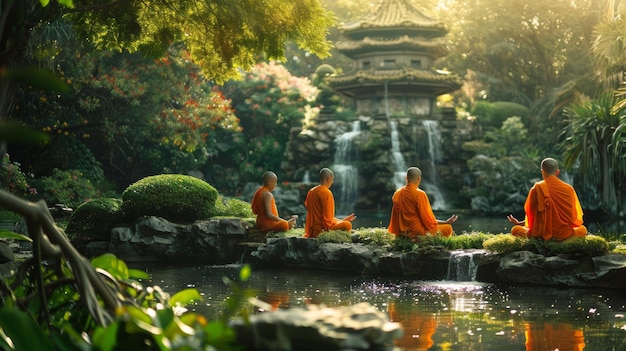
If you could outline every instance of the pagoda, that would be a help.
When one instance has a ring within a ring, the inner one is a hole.
[[[353,101],[358,115],[377,117],[410,117],[418,119],[428,119],[432,117],[437,96],[455,91],[461,87],[462,81],[457,75],[433,68],[435,60],[448,54],[445,37],[448,31],[442,22],[429,17],[416,8],[407,0],[382,0],[380,4],[370,13],[355,21],[344,25],[339,28],[344,39],[336,43],[337,50],[356,61],[355,70],[329,78],[328,84],[337,92]]]

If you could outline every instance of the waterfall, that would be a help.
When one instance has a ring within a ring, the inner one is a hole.
[[[307,184],[307,183],[311,183],[310,177],[310,173],[309,170],[306,170],[304,173],[303,178],[301,182]]]
[[[407,167],[403,156],[400,150],[400,145],[399,134],[396,121],[389,121],[391,133],[392,157],[393,164],[394,168],[394,176],[393,181],[396,189],[400,188],[406,184],[406,173]]]
[[[340,190],[336,197],[336,214],[348,214],[353,212],[353,206],[357,196],[358,188],[358,170],[352,163],[358,160],[358,154],[357,150],[353,150],[353,139],[361,133],[359,120],[352,122],[352,130],[342,134],[335,138],[336,149],[334,157],[334,164],[332,167],[335,177],[334,182]]]
[[[430,178],[422,180],[421,186],[426,193],[431,197],[432,201],[431,205],[434,210],[444,210],[447,208],[445,200],[437,184],[436,162],[442,160],[441,139],[441,135],[438,122],[434,120],[425,120],[421,122],[427,134],[427,142],[431,173],[430,171]]]
[[[475,281],[478,264],[480,260],[485,254],[485,250],[457,250],[451,251],[450,256],[446,280],[455,281]]]

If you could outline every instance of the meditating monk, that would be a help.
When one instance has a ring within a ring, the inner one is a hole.
[[[304,237],[311,238],[316,238],[322,231],[335,230],[339,230],[352,231],[352,221],[357,217],[352,213],[342,219],[335,218],[335,206],[334,197],[330,189],[334,180],[334,174],[329,168],[323,168],[320,172],[320,183],[308,191],[304,204],[307,209],[307,213],[305,225],[305,232]]]
[[[276,188],[278,179],[276,173],[268,171],[263,174],[262,179],[263,185],[258,188],[252,198],[251,205],[252,210],[256,217],[256,227],[262,232],[282,232],[294,228],[297,218],[294,214],[288,221],[279,216],[272,191]]]
[[[528,238],[541,238],[546,241],[553,239],[559,241],[564,240],[572,236],[583,237],[587,234],[587,229],[583,224],[583,212],[577,195],[573,187],[558,178],[559,170],[557,161],[552,158],[545,158],[541,164],[541,170],[543,181],[536,182],[530,190],[524,205],[525,215],[525,221],[518,220],[511,214],[506,217],[514,225],[511,230],[511,235]]]
[[[392,198],[393,205],[391,215],[388,231],[397,236],[401,235],[413,238],[424,235],[441,233],[441,235],[448,237],[454,233],[451,224],[458,219],[458,215],[453,215],[445,221],[436,219],[431,206],[430,201],[426,193],[419,188],[422,177],[422,173],[420,169],[416,167],[411,167],[407,170],[406,179],[406,185],[400,189],[396,190]]]

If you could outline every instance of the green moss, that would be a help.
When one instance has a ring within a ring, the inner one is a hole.
[[[360,228],[355,231],[359,236],[359,242],[372,245],[380,246],[391,245],[395,239],[395,235],[389,233],[387,229],[378,227],[376,228]]]
[[[218,197],[218,192],[213,186],[197,178],[185,175],[163,174],[144,178],[129,186],[122,194],[122,210],[126,218],[132,219],[143,216],[159,216],[174,222],[185,222],[209,218],[215,214],[215,204]]]
[[[485,241],[483,245],[486,250],[505,254],[516,251],[530,251],[547,256],[564,255],[568,255],[580,257],[590,257],[599,256],[608,253],[610,247],[608,242],[602,237],[594,235],[588,235],[584,237],[573,237],[560,242],[554,241],[545,241],[537,239],[526,239],[515,237],[509,234],[499,234]]]
[[[328,243],[326,242],[335,243],[352,243],[351,233],[347,231],[335,230],[329,231],[322,231],[316,239],[321,243]]]
[[[122,221],[121,200],[116,198],[99,198],[83,203],[73,212],[68,221],[65,231],[69,238],[73,240],[104,241],[110,240],[110,232],[113,227]]]
[[[233,217],[242,218],[254,218],[255,216],[252,211],[250,203],[245,201],[234,198],[225,198],[219,195],[216,202],[213,216]]]
[[[528,239],[524,239],[508,234],[500,234],[488,239],[483,243],[483,247],[485,250],[504,254],[513,252],[517,251],[521,251],[524,243]]]

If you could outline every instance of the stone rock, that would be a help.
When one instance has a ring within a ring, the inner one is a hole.
[[[456,250],[452,252],[441,247],[428,247],[406,253],[392,252],[380,247],[371,247],[360,243],[344,244],[325,243],[319,244],[317,240],[291,237],[268,239],[266,243],[259,246],[251,254],[259,265],[311,268],[322,270],[337,271],[358,274],[390,276],[403,276],[421,280],[442,280],[475,281],[491,283],[579,287],[626,288],[626,255],[612,254],[596,257],[582,257],[554,256],[548,257],[527,251],[516,252],[505,255],[488,253],[483,250]],[[458,257],[462,261],[455,261]]]
[[[393,340],[402,336],[402,329],[399,323],[390,322],[388,317],[373,306],[366,303],[361,303],[355,305],[338,308],[329,308],[322,305],[309,305],[304,308],[296,308],[262,313],[251,316],[249,323],[240,321],[234,322],[233,327],[237,336],[237,341],[247,349],[262,351],[295,351],[322,350],[326,351],[371,350],[397,350],[393,346]]]
[[[239,218],[229,218],[198,221],[190,224],[178,224],[170,222],[163,218],[151,216],[139,219],[129,226],[112,228],[110,245],[103,245],[85,247],[83,254],[89,257],[96,255],[98,250],[107,250],[125,261],[144,261],[149,260],[175,262],[200,262],[210,264],[217,264],[238,262],[241,258],[245,248],[239,244],[246,240],[246,235],[250,228],[249,222]]]

